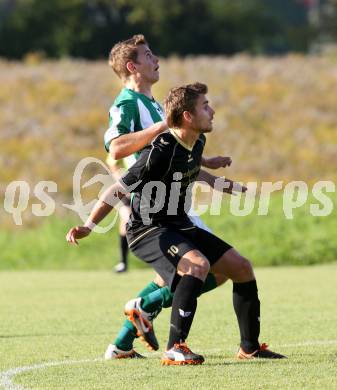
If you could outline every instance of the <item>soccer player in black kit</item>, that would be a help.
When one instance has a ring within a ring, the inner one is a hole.
[[[169,130],[157,136],[150,147],[143,150],[138,160],[121,179],[119,183],[112,186],[105,192],[97,203],[84,227],[71,228],[66,239],[72,243],[88,235],[93,227],[105,217],[119,198],[129,191],[133,193],[131,217],[127,229],[128,245],[135,255],[153,267],[174,293],[172,306],[168,344],[162,358],[162,365],[202,364],[204,360],[202,356],[191,351],[186,342],[197,306],[197,300],[209,271],[225,275],[233,281],[233,303],[239,325],[241,341],[237,357],[244,359],[255,358],[283,358],[284,356],[268,350],[266,344],[260,345],[258,339],[260,331],[260,305],[255,277],[251,264],[227,243],[211,233],[195,226],[187,216],[191,200],[191,191],[193,183],[198,177],[206,138],[204,134],[211,131],[214,112],[206,99],[207,85],[197,83],[172,89],[165,101],[165,109]]]

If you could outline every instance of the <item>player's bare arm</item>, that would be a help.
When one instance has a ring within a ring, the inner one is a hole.
[[[231,157],[216,156],[214,157],[207,157],[203,156],[202,158],[201,165],[204,167],[211,169],[217,169],[231,165],[232,161]]]
[[[228,178],[216,176],[211,174],[210,173],[203,170],[201,170],[197,179],[199,182],[203,182],[207,183],[210,187],[216,190],[221,191],[225,193],[234,194],[237,192],[241,192],[243,193],[247,191],[247,187],[243,185]]]
[[[96,203],[91,212],[87,220],[83,226],[77,226],[70,229],[66,236],[67,241],[72,244],[78,244],[77,240],[87,237],[91,232],[95,226],[101,222],[111,211],[116,205],[126,194],[125,190],[119,182],[112,185],[104,192]]]
[[[127,134],[124,134],[112,140],[110,144],[109,151],[112,157],[116,160],[127,157],[137,152],[138,152],[146,146],[149,145],[156,136],[164,131],[168,128],[165,121],[161,121],[154,124],[148,128],[143,130]]]

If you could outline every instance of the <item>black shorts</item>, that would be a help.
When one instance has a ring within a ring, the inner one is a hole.
[[[199,250],[208,260],[211,266],[216,263],[225,252],[233,247],[211,233],[195,226],[184,230],[175,229],[168,227],[159,227],[153,226],[137,237],[132,239],[129,243],[131,251],[139,258],[153,267],[171,289],[174,290],[173,286],[176,275],[177,266],[180,259],[188,252],[192,250]]]

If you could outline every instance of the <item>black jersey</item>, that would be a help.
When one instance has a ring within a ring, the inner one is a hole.
[[[181,141],[173,131],[169,130],[157,136],[150,146],[142,151],[137,161],[120,180],[122,185],[133,193],[131,207],[132,211],[128,226],[128,232],[134,237],[148,229],[157,226],[173,225],[177,227],[186,228],[193,225],[187,214],[191,206],[192,190],[193,184],[199,174],[202,155],[206,139],[202,133],[191,149]]]

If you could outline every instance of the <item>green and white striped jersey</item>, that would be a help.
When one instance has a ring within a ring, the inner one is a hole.
[[[104,142],[106,150],[109,151],[109,146],[112,140],[121,135],[143,130],[164,119],[164,113],[163,109],[159,103],[153,99],[149,98],[143,94],[139,93],[127,88],[123,88],[119,95],[116,98],[109,112],[109,127],[105,133],[104,138]],[[135,161],[127,161],[128,166]],[[138,158],[140,151],[133,157]]]

